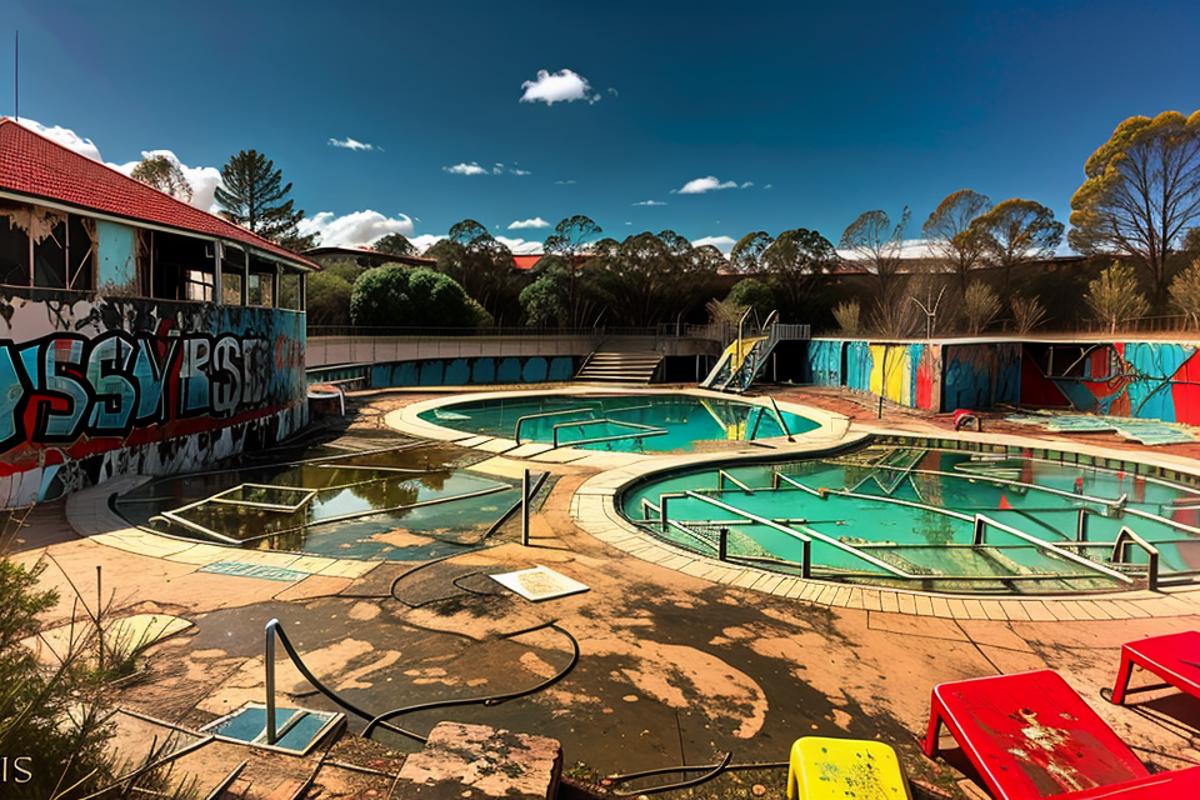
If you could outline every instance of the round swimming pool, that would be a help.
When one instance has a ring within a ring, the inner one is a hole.
[[[943,591],[1046,592],[1112,590],[1144,585],[1149,576],[1150,550],[1156,550],[1161,580],[1183,579],[1200,571],[1200,489],[1168,478],[1143,465],[1042,450],[991,448],[986,453],[942,448],[928,441],[912,438],[816,458],[719,466],[653,477],[624,491],[617,503],[627,519],[675,545],[708,556],[749,563],[793,574]]]
[[[460,431],[514,440],[520,443],[532,442],[596,450],[626,452],[673,452],[694,450],[703,443],[743,442],[808,432],[820,426],[807,417],[746,401],[681,394],[572,394],[520,395],[444,404],[421,412],[418,417],[426,422]]]

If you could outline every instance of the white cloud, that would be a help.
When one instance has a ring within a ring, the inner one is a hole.
[[[536,229],[541,229],[550,227],[550,223],[539,216],[537,217],[514,221],[507,226],[507,230]]]
[[[191,167],[185,164],[170,150],[155,150],[141,151],[142,159],[162,157],[176,164],[192,189],[191,205],[199,209],[215,213],[218,209],[214,199],[215,190],[221,183],[221,173],[216,167]],[[108,165],[129,176],[140,161],[132,161],[122,164],[109,163]]]
[[[470,176],[484,175],[488,174],[488,170],[476,162],[464,163],[456,164],[452,166],[442,166],[443,171],[452,174]]]
[[[737,182],[729,180],[722,181],[715,177],[710,175],[705,177],[697,178],[690,180],[677,190],[672,190],[673,193],[684,194],[701,194],[713,191],[738,188]]]
[[[298,225],[298,232],[303,236],[317,233],[320,246],[358,247],[368,245],[388,234],[397,233],[410,237],[414,231],[413,221],[408,215],[402,214],[390,218],[377,211],[367,209],[339,216],[329,211],[320,212],[312,217],[302,219]]]
[[[632,204],[633,206],[648,207],[652,207],[667,206],[666,202],[654,200],[644,200]]]
[[[736,242],[732,237],[721,235],[723,236],[707,236],[690,242],[695,247],[699,247],[707,245],[712,245],[722,252],[728,254]]]
[[[99,149],[92,140],[79,135],[73,130],[59,126],[46,126],[34,120],[23,118],[19,120],[19,124],[88,158],[97,161],[102,161]]]
[[[518,168],[513,168],[509,170],[510,174],[517,176],[526,176],[532,174],[531,171]]]
[[[591,104],[599,101],[603,95],[593,91],[587,79],[572,70],[564,68],[554,74],[544,69],[538,70],[536,80],[522,82],[523,93],[519,102],[543,102],[549,105],[559,102],[573,102],[579,100],[584,100]]]
[[[416,247],[419,252],[423,253],[438,242],[443,240],[447,237],[443,235],[423,234],[417,236],[409,237],[409,241]]]
[[[556,180],[555,183],[557,185],[575,185],[577,182],[573,179],[568,179],[566,180]]]
[[[378,148],[373,144],[362,142],[348,136],[343,139],[332,138],[328,139],[327,144],[336,148],[347,149],[354,151],[365,151],[380,150],[383,148]]]
[[[739,188],[744,189],[749,188],[754,186],[754,183],[751,181],[746,181],[741,184]]]
[[[496,236],[496,240],[506,246],[515,254],[525,254],[542,253],[543,247],[541,242],[527,240],[520,238],[513,238],[502,236]]]
[[[763,188],[765,190],[769,190],[773,188],[773,184],[768,183],[770,184],[766,184]]]

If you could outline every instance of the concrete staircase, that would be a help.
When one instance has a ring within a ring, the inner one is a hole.
[[[595,351],[588,357],[575,377],[575,381],[607,383],[636,384],[646,384],[651,381],[664,358],[661,354],[653,352],[637,352]]]

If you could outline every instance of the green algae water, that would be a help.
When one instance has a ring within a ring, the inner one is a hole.
[[[702,443],[729,441],[742,442],[785,435],[794,435],[817,429],[817,422],[802,416],[736,400],[714,399],[685,394],[633,395],[575,395],[554,394],[537,397],[521,396],[454,403],[420,412],[419,417],[428,422],[459,431],[529,442],[613,452],[688,452]]]

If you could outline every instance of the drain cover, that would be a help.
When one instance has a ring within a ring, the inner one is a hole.
[[[526,599],[534,602],[557,598],[586,591],[590,588],[582,583],[541,565],[507,573],[489,575],[492,579]]]
[[[201,732],[214,734],[218,738],[227,741],[284,751],[292,754],[305,755],[336,725],[345,717],[340,713],[295,708],[277,707],[275,711],[277,732],[277,740],[272,744],[267,744],[266,709],[262,703],[248,703],[233,712],[202,727]]]

